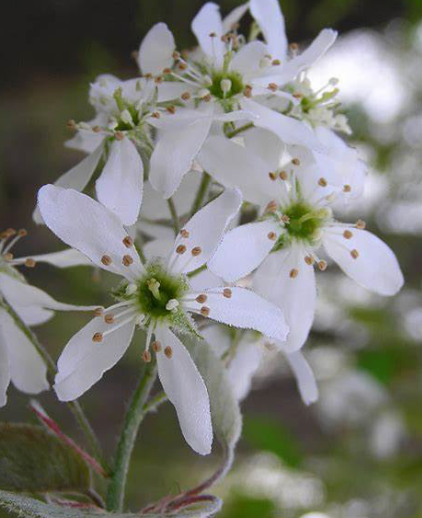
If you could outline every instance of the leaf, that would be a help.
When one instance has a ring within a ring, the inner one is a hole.
[[[91,480],[89,468],[79,455],[71,448],[56,437],[41,427],[23,424],[0,423],[0,489],[29,492],[68,491],[85,491],[89,489]]]
[[[30,497],[0,490],[0,506],[17,515],[32,518],[99,518],[97,517],[111,518],[206,518],[218,512],[221,508],[221,500],[216,498],[212,501],[207,502],[191,506],[186,510],[172,512],[168,514],[142,513],[115,514],[111,513],[106,513],[96,508],[90,509],[84,509],[72,508],[50,503],[48,504]]]

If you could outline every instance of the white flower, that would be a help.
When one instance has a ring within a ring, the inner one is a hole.
[[[345,273],[363,287],[383,295],[394,295],[402,286],[403,278],[399,265],[391,249],[375,236],[363,229],[363,221],[356,224],[343,224],[335,220],[330,206],[342,190],[350,191],[351,186],[331,186],[315,162],[309,161],[301,165],[297,158],[289,159],[283,167],[277,166],[277,150],[273,148],[273,154],[265,154],[265,139],[260,145],[257,137],[255,149],[261,148],[261,155],[222,137],[213,137],[208,140],[199,158],[202,165],[219,181],[227,187],[239,186],[246,200],[261,206],[261,218],[256,222],[241,226],[229,232],[209,264],[210,269],[228,282],[232,282],[248,274],[260,266],[254,277],[255,287],[263,296],[276,303],[283,309],[291,331],[287,343],[283,346],[290,352],[299,349],[306,340],[313,321],[316,298],[314,266],[325,269],[327,263],[318,256],[321,247],[342,268]]]
[[[14,267],[21,265],[32,267],[38,262],[45,262],[60,267],[74,266],[87,263],[86,259],[78,252],[73,250],[20,258],[14,258],[10,251],[15,243],[26,234],[25,230],[16,231],[12,229],[0,233],[0,297],[6,301],[27,326],[33,326],[43,324],[53,316],[55,310],[70,311],[86,310],[91,311],[94,307],[76,306],[57,302],[45,292],[28,284],[23,276]],[[25,333],[4,307],[0,305],[0,406],[4,406],[8,400],[6,394],[10,381],[22,392],[36,394],[49,388],[46,376],[47,369],[45,363]]]
[[[155,334],[151,347],[157,358],[159,377],[166,393],[176,408],[182,432],[186,440],[194,450],[206,455],[211,449],[212,435],[208,395],[204,382],[184,346],[174,332],[199,334],[191,314],[201,315],[236,327],[255,329],[273,339],[284,340],[288,330],[281,311],[249,290],[240,288],[212,288],[195,291],[190,286],[187,274],[205,265],[215,251],[229,222],[238,211],[241,201],[238,191],[228,190],[195,214],[176,238],[169,258],[160,258],[143,265],[131,239],[116,216],[105,207],[88,197],[73,190],[65,190],[48,184],[39,191],[39,206],[44,220],[51,230],[66,243],[88,256],[93,263],[122,277],[123,281],[114,293],[117,303],[102,312],[70,340],[59,360],[55,389],[61,400],[71,400],[80,396],[102,377],[122,356],[130,344],[136,325],[140,326],[147,331],[147,340],[143,356],[146,361],[150,359],[150,342]]]

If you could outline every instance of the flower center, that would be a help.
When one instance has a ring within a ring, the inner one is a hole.
[[[230,72],[226,73],[222,72],[215,72],[212,76],[212,84],[208,88],[212,95],[219,99],[227,99],[232,97],[242,92],[244,88],[242,78],[239,73],[234,72]]]

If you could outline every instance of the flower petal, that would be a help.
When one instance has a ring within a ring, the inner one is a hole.
[[[242,75],[245,80],[252,78],[262,73],[262,69],[260,66],[261,61],[268,53],[267,47],[263,42],[257,41],[253,41],[243,46],[234,56],[230,64],[230,70],[235,71]]]
[[[237,287],[229,288],[220,287],[200,292],[206,295],[207,299],[205,303],[200,303],[195,300],[189,303],[189,309],[197,313],[201,313],[201,308],[205,307],[209,309],[209,318],[228,325],[245,329],[251,329],[260,332],[270,339],[278,340],[282,342],[286,339],[289,329],[285,321],[283,313],[278,307],[264,299],[249,289]],[[226,296],[227,290],[230,292],[230,296]]]
[[[285,59],[287,52],[287,38],[285,30],[285,24],[278,0],[250,0],[250,9],[252,15],[260,27],[267,43],[269,52],[274,60],[276,58],[283,60]]]
[[[61,401],[70,401],[78,398],[100,379],[106,371],[110,369],[121,359],[131,342],[135,327],[134,320],[105,336],[100,344],[92,340],[94,333],[103,333],[111,328],[110,324],[106,323],[102,317],[96,317],[71,338],[58,360],[58,373],[55,380],[54,388]]]
[[[18,328],[10,315],[1,309],[0,314],[0,326],[2,330],[2,334],[8,350],[8,359],[10,371],[10,376],[13,383],[20,391],[32,394],[37,394],[49,388],[46,376],[47,372],[47,368],[44,361],[21,329]]]
[[[249,9],[249,2],[247,2],[233,9],[223,20],[223,33],[225,34],[233,30],[233,26],[235,26]]]
[[[138,254],[134,248],[129,249],[122,243],[128,234],[124,229],[118,217],[104,206],[87,196],[71,189],[63,189],[51,185],[47,185],[39,190],[38,202],[43,218],[49,228],[62,240],[67,244],[85,254],[94,264],[114,273],[122,275],[131,280],[137,277],[143,270]],[[134,262],[129,266],[124,266],[121,259],[126,255],[130,255]],[[104,256],[108,256],[112,262],[107,266],[100,260]]]
[[[263,349],[257,341],[243,339],[239,344],[235,355],[228,368],[229,379],[231,380],[234,393],[237,399],[240,400],[244,399],[250,391],[253,377],[260,365],[263,354]]]
[[[241,190],[245,200],[261,205],[266,204],[274,197],[274,185],[269,178],[270,167],[262,158],[254,154],[251,150],[236,143],[222,136],[212,136],[207,139],[198,156],[198,161],[205,170],[214,177],[216,181],[229,188],[237,187]]]
[[[163,326],[156,329],[156,339],[162,343],[163,347],[171,347],[173,357],[167,358],[163,351],[157,353],[158,372],[161,383],[167,396],[175,407],[183,436],[192,449],[202,455],[208,455],[211,451],[213,436],[211,420],[209,396],[204,382],[196,366],[185,347],[175,335],[167,328]]]
[[[224,56],[224,44],[221,39],[223,35],[223,25],[219,9],[219,6],[212,2],[207,2],[200,10],[195,17],[191,26],[192,30],[195,35],[202,50],[207,57],[211,59],[213,64],[219,69],[223,64]]]
[[[258,267],[271,251],[280,232],[280,227],[272,218],[264,221],[252,223],[240,226],[230,231],[225,235],[221,244],[208,264],[209,269],[216,275],[223,278],[227,282],[234,282],[246,276]],[[271,235],[271,239],[267,236]]]
[[[285,147],[274,133],[264,129],[254,127],[245,132],[243,137],[245,146],[248,149],[258,156],[268,164],[271,171],[278,169],[280,167],[281,161]]]
[[[0,326],[0,407],[6,406],[7,400],[7,389],[10,383],[10,375],[9,354],[3,329]],[[3,317],[4,310],[0,309],[0,323]]]
[[[156,23],[149,31],[144,38],[139,48],[138,61],[138,65],[143,75],[147,74],[158,75],[162,74],[163,70],[172,66],[174,60],[173,53],[176,47],[173,35],[165,23]]]
[[[292,352],[300,349],[307,340],[314,318],[316,299],[316,286],[313,266],[308,265],[304,259],[305,253],[298,249],[291,248],[271,254],[256,272],[254,278],[254,286],[260,295],[277,305],[283,312],[290,330],[289,335],[285,343],[277,344],[284,352]],[[293,270],[297,270],[296,276],[291,275]]]
[[[344,227],[333,227],[323,235],[323,244],[330,257],[337,262],[341,269],[356,282],[365,288],[385,296],[395,295],[401,288],[404,282],[403,275],[396,257],[392,250],[382,241],[378,237],[367,231],[353,228],[345,229]],[[345,239],[342,233],[348,229],[352,234],[351,239]],[[355,253],[351,251],[357,251],[356,258],[352,257]]]
[[[242,203],[242,199],[239,191],[235,189],[227,189],[217,198],[209,203],[194,215],[187,223],[184,227],[185,232],[178,235],[174,244],[173,251],[169,261],[169,267],[173,272],[182,273],[186,273],[194,270],[202,266],[210,259],[220,243],[227,227],[239,210]],[[184,252],[179,254],[180,246],[186,247]]]
[[[92,265],[92,262],[84,255],[77,250],[73,249],[67,249],[58,252],[22,257],[14,260],[14,264],[24,264],[29,259],[33,259],[37,263],[47,263],[59,268],[65,268],[77,266]]]
[[[299,351],[294,352],[286,355],[286,358],[295,376],[296,380],[303,401],[307,406],[317,401],[318,397],[318,388],[313,371],[303,354]]]

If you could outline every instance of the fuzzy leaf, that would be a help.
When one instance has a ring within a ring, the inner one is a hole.
[[[90,509],[82,509],[62,506],[55,504],[48,504],[30,497],[0,490],[0,506],[14,514],[31,518],[97,518],[99,517],[110,518],[207,518],[220,510],[222,501],[216,498],[211,501],[205,502],[191,506],[187,509],[172,512],[167,514],[143,513],[114,514],[102,512],[96,508]]]
[[[23,424],[0,423],[0,489],[27,492],[72,491],[84,491],[90,488],[90,471],[86,464],[74,450],[41,427]]]

